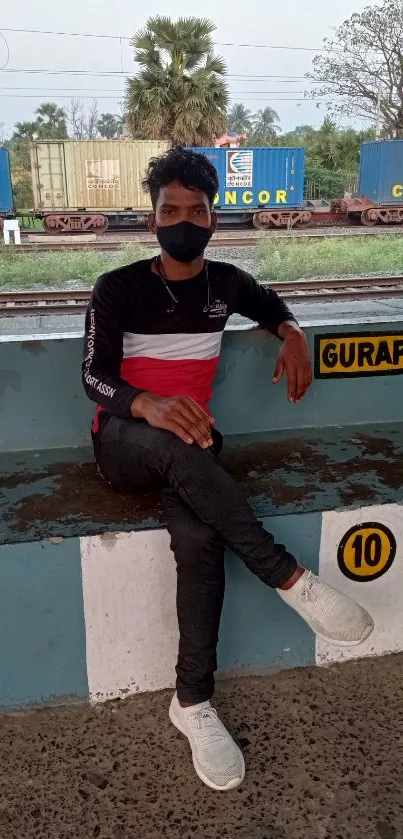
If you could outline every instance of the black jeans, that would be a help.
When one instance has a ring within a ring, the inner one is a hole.
[[[153,428],[144,421],[127,419],[101,414],[100,428],[94,439],[95,453],[102,476],[119,489],[161,487],[171,544],[177,567],[177,610],[180,636],[177,669],[177,694],[181,701],[198,703],[210,699],[214,690],[214,673],[217,667],[216,652],[224,591],[224,545],[228,546],[243,559],[248,568],[270,587],[278,587],[291,577],[297,566],[296,560],[282,545],[278,545],[255,517],[242,491],[217,460],[222,441],[221,435],[214,431],[214,449],[204,450],[195,444],[187,445],[170,432]]]

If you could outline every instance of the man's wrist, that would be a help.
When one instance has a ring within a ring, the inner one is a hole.
[[[144,411],[149,401],[150,394],[145,391],[141,391],[132,401],[130,407],[130,412],[132,417],[140,419],[144,418]]]
[[[303,334],[303,330],[299,326],[297,322],[292,320],[288,320],[290,321],[285,321],[280,324],[278,328],[278,335],[281,339],[285,340],[289,335],[296,333]]]

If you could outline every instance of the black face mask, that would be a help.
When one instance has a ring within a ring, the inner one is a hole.
[[[208,243],[213,233],[211,227],[207,228],[202,227],[190,222],[184,221],[179,223],[167,226],[157,226],[157,238],[161,248],[175,260],[184,263],[190,263],[202,254]]]

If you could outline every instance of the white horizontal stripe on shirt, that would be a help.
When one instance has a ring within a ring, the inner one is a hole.
[[[140,334],[125,332],[123,336],[123,358],[142,357],[170,360],[199,359],[208,360],[219,356],[223,332],[219,332],[201,333],[147,334]]]

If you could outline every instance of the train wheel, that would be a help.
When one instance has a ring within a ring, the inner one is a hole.
[[[108,218],[103,215],[95,215],[91,224],[88,228],[88,230],[98,233],[103,233],[107,230],[109,225]]]
[[[57,232],[59,231],[57,219],[58,219],[58,217],[54,215],[44,216],[44,227],[47,232],[53,232],[51,233]]]
[[[264,230],[270,229],[271,225],[270,219],[266,219],[264,213],[255,213],[253,216],[253,225],[255,229],[263,231]]]
[[[369,227],[376,226],[377,222],[377,217],[373,218],[370,214],[371,211],[368,208],[361,213],[361,221],[362,225]]]

